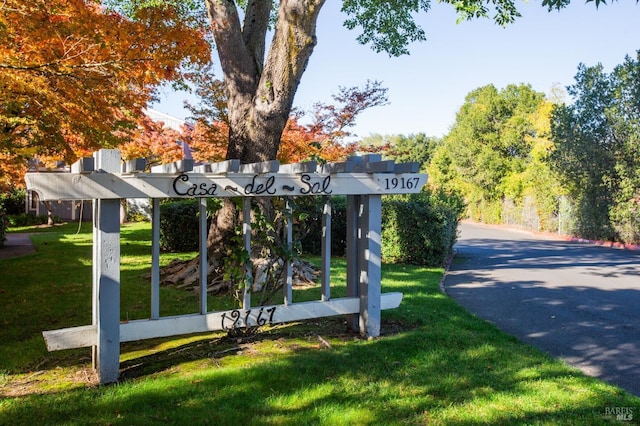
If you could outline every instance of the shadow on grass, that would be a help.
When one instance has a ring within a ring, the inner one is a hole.
[[[43,423],[152,424],[159,423],[182,424],[326,424],[435,423],[458,424],[543,422],[558,423],[571,419],[578,424],[597,424],[605,407],[635,402],[623,399],[609,388],[594,386],[591,380],[509,339],[496,338],[493,332],[476,333],[472,338],[468,330],[445,337],[426,325],[414,330],[372,341],[353,341],[328,348],[290,347],[278,356],[254,357],[234,366],[216,367],[215,363],[203,370],[177,374],[167,373],[157,377],[124,382],[116,386],[21,398],[18,403],[5,406],[0,414],[0,424],[10,420],[16,425],[38,417]],[[494,409],[483,415],[487,405]],[[497,409],[502,402],[510,405]],[[192,347],[197,353],[202,348]]]
[[[0,424],[31,424],[35,418],[42,424],[296,424],[446,424],[451,425],[547,423],[554,424],[598,424],[606,421],[603,416],[604,407],[639,407],[640,401],[614,388],[589,378],[504,334],[491,325],[472,316],[438,290],[437,283],[442,271],[398,265],[383,268],[383,291],[399,291],[405,294],[400,308],[383,312],[382,338],[363,341],[344,331],[344,318],[323,319],[267,330],[252,338],[204,338],[149,354],[149,348],[172,339],[123,345],[123,380],[117,385],[0,399]],[[13,340],[16,350],[24,349],[20,340]],[[314,288],[300,297],[316,297]],[[38,333],[46,323],[38,316]],[[319,335],[331,345],[322,345]]]
[[[35,369],[48,369],[84,364],[91,354],[87,348],[77,350],[47,353],[41,331],[91,324],[92,311],[92,243],[91,224],[82,223],[81,233],[76,234],[76,226],[66,225],[33,235],[32,239],[37,249],[35,254],[22,258],[0,259],[0,296],[3,306],[0,315],[0,372],[17,373],[27,373]],[[148,243],[150,232],[148,225],[134,224],[123,227],[121,242],[122,267],[121,276],[121,314],[123,320],[143,318],[148,318],[150,310],[150,294],[149,279],[143,276],[150,270],[151,249]],[[168,288],[161,288],[162,315],[198,312],[197,294]],[[129,270],[129,259],[137,256],[147,256],[149,260],[134,260],[143,265],[144,269]]]

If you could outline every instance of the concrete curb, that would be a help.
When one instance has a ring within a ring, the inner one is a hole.
[[[548,239],[552,239],[576,243],[598,245],[598,246],[635,251],[640,251],[640,245],[627,244],[623,243],[600,240],[591,240],[568,235],[563,235],[551,232],[541,231],[537,231],[525,228],[518,227],[502,224],[489,224],[465,220],[460,222],[489,227],[495,227],[510,230],[528,233],[537,237]]]

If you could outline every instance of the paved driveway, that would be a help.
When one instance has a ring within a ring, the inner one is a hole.
[[[444,282],[446,292],[473,313],[493,323],[506,332],[555,356],[563,359],[590,375],[617,385],[640,397],[640,252],[608,248],[541,237],[525,232],[465,223],[461,227],[462,232],[456,247],[458,253]]]

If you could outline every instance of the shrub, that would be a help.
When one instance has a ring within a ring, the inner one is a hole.
[[[11,215],[17,215],[21,214],[25,212],[25,203],[26,191],[23,189],[11,189],[9,192],[0,194],[0,205],[4,207],[6,214]]]
[[[382,260],[389,263],[403,263],[434,266],[444,264],[451,253],[457,237],[457,224],[464,207],[459,197],[437,193],[424,192],[422,193],[387,197],[383,200],[382,229]]]
[[[198,249],[199,241],[198,231],[199,227],[198,211],[199,213],[198,200],[194,199],[186,199],[184,200],[173,200],[166,202],[160,204],[160,246],[162,250],[175,252],[194,251]]]
[[[48,224],[48,219],[46,215],[41,215],[39,216],[31,214],[25,213],[21,213],[19,214],[12,214],[7,216],[9,224],[13,227],[22,227],[39,225]],[[54,223],[60,223],[61,219],[57,215],[54,219]]]
[[[382,257],[385,262],[418,264],[432,266],[442,266],[452,251],[457,235],[457,227],[458,221],[465,209],[464,203],[461,197],[455,194],[446,194],[442,192],[428,192],[403,196],[383,196],[382,231]],[[303,253],[320,255],[321,241],[322,199],[318,197],[306,197],[312,201],[304,205],[308,214],[305,224],[308,228],[308,234],[301,239]],[[332,197],[332,247],[331,251],[333,256],[344,256],[346,252],[346,197]]]
[[[454,194],[446,194],[442,192],[424,192],[424,193],[396,196],[384,196],[382,204],[382,257],[385,262],[394,263],[404,263],[434,266],[442,266],[451,253],[457,236],[457,223],[465,207],[461,198]],[[160,206],[160,247],[166,251],[194,251],[198,249],[198,201],[194,199],[164,202]],[[320,254],[322,237],[322,213],[324,202],[322,197],[299,197],[293,200],[296,223],[294,229],[303,253],[316,255]],[[344,256],[346,252],[347,221],[346,197],[336,197],[331,198],[332,210],[332,223],[331,252],[333,256]]]
[[[324,202],[323,197],[300,197],[297,202],[296,206],[300,212],[305,214],[306,218],[300,221],[298,235],[301,235],[300,242],[303,253],[319,255],[321,251],[322,221],[322,217]],[[346,220],[346,197],[342,196],[331,197],[332,214],[331,225],[331,252],[333,256],[344,256],[346,252],[346,231],[347,227]]]
[[[4,246],[4,244],[6,240],[6,235],[9,224],[7,217],[6,212],[3,206],[1,204],[0,207],[0,247]]]

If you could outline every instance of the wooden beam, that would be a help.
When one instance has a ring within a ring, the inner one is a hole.
[[[321,255],[321,274],[320,278],[321,284],[321,300],[326,301],[330,300],[330,281],[331,277],[330,273],[331,251],[332,239],[331,241],[332,208],[330,197],[325,196],[322,216]]]
[[[198,199],[199,203],[199,254],[200,258],[199,267],[199,284],[200,306],[200,313],[204,315],[207,311],[208,264],[208,254],[207,239],[208,235],[207,218],[207,199],[205,198]]]
[[[351,161],[345,162],[339,162],[329,163],[318,165],[317,169],[317,173],[324,174],[351,173],[354,168],[355,162]]]
[[[233,172],[238,172],[240,165],[240,160],[233,159],[231,160],[227,160],[222,162],[202,164],[194,167],[193,171],[199,173],[206,173],[221,174]]]
[[[244,310],[250,309],[251,303],[251,287],[253,282],[252,269],[252,263],[250,259],[251,251],[251,198],[243,198],[243,226],[242,230],[243,240],[243,247],[250,256],[245,265],[245,275],[242,306]]]
[[[99,332],[96,341],[94,365],[97,371],[100,384],[117,382],[119,376],[120,336],[119,330],[120,310],[120,201],[116,199],[94,199],[94,206],[94,279],[93,283],[94,325]],[[110,150],[102,149],[95,154],[97,169],[108,173],[113,173],[120,170],[120,152],[116,150]]]
[[[401,173],[418,173],[420,169],[420,163],[416,162],[410,162],[408,163],[396,163],[393,171],[398,174]]]
[[[427,174],[361,173],[320,174],[316,173],[288,174],[271,173],[263,174],[251,174],[237,173],[224,175],[191,173],[172,174],[158,173],[145,173],[125,174],[96,172],[87,174],[53,173],[28,173],[25,177],[28,189],[36,191],[43,201],[56,200],[111,199],[134,198],[177,198],[255,196],[345,195],[396,194],[420,192],[421,187],[427,182]]]
[[[151,276],[151,280],[150,284],[151,288],[151,304],[150,309],[151,315],[151,319],[159,319],[160,293],[160,220],[160,199],[154,198],[152,201],[152,253]]]
[[[355,164],[353,170],[354,172],[373,173],[389,173],[394,172],[395,166],[395,162],[392,160],[386,160],[388,161],[370,162],[363,162]]]
[[[288,173],[295,174],[308,173],[312,173],[316,171],[317,167],[317,162],[313,161],[309,161],[307,162],[294,163],[281,165],[280,164],[279,173]]]
[[[155,166],[151,167],[151,173],[182,173],[192,171],[194,167],[194,159],[183,159],[172,163]]]
[[[141,172],[146,169],[146,161],[143,157],[138,159],[134,159],[125,161],[122,165],[122,173],[128,173]]]
[[[89,173],[95,170],[95,163],[93,157],[86,158],[81,158],[71,165],[71,173]]]
[[[248,311],[240,309],[206,313],[206,315],[194,314],[161,318],[157,320],[138,320],[120,323],[120,341],[124,342],[186,334],[225,330],[244,327],[283,323],[308,319],[353,314],[359,313],[360,303],[358,298],[339,298],[324,302],[320,301],[302,302],[289,305],[273,305],[253,308]],[[97,337],[96,326],[82,326],[43,332],[48,351],[87,347],[95,344]],[[402,300],[402,293],[382,293],[381,302],[381,310],[398,308]]]
[[[291,202],[288,196],[285,200],[286,235],[287,241],[287,247],[289,254],[285,264],[286,279],[283,291],[284,304],[289,305],[293,303],[293,264],[292,260],[293,256],[293,222]]]
[[[257,163],[241,164],[238,171],[240,173],[262,174],[269,173],[274,173],[278,171],[280,163],[276,160],[272,160],[268,161],[260,162]]]
[[[381,195],[366,195],[360,197],[360,205],[358,223],[359,234],[358,243],[358,266],[360,309],[360,315],[359,326],[361,335],[368,337],[376,337],[380,334],[381,312],[380,300],[381,294]]]

